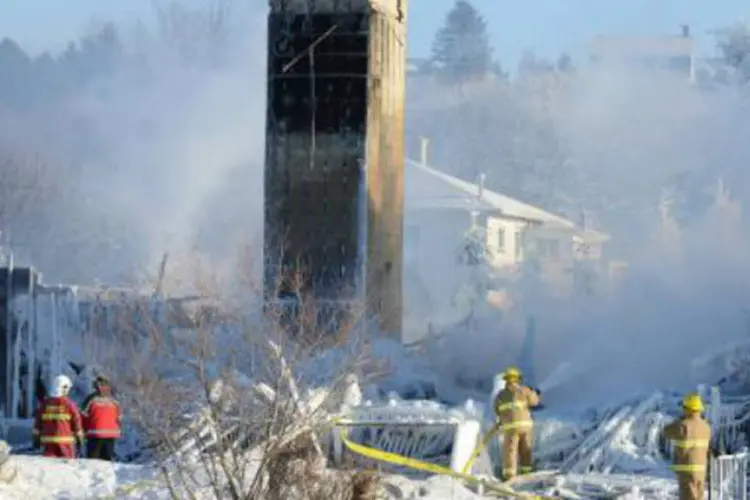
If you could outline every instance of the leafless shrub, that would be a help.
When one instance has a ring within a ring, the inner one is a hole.
[[[345,321],[334,323],[338,329],[331,334],[331,324],[320,325],[321,315],[314,302],[297,288],[298,307],[291,313],[280,308],[268,308],[253,324],[235,307],[222,307],[219,278],[196,271],[195,284],[199,296],[217,310],[215,315],[204,315],[200,307],[182,313],[190,317],[190,328],[174,325],[159,311],[170,299],[162,299],[158,304],[144,299],[134,301],[139,314],[121,315],[108,329],[94,334],[100,341],[88,343],[98,349],[89,355],[110,372],[128,418],[146,442],[160,468],[163,479],[173,498],[270,499],[367,499],[376,497],[379,482],[373,474],[354,471],[332,471],[326,467],[332,419],[343,407],[346,375],[376,371],[366,357],[366,345],[350,346],[363,315],[354,304],[348,305]],[[335,363],[336,373],[325,373],[318,360],[334,348],[348,352],[343,363]],[[298,285],[305,281],[298,275],[290,280]],[[109,339],[109,346],[100,340],[103,334]],[[296,328],[288,329],[291,320]]]

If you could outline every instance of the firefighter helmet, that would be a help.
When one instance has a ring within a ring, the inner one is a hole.
[[[704,406],[701,398],[699,394],[695,393],[690,393],[685,396],[682,403],[683,409],[689,412],[698,413],[702,412],[704,410]]]
[[[521,379],[521,373],[519,369],[515,367],[508,367],[503,374],[503,379],[507,381],[517,381]]]
[[[65,375],[59,375],[54,379],[53,386],[53,395],[59,397],[65,396],[69,393],[73,386],[71,379]]]

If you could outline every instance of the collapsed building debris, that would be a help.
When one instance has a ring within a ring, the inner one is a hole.
[[[9,419],[30,418],[39,398],[44,396],[45,383],[61,370],[64,362],[61,356],[63,340],[68,332],[81,328],[75,309],[75,303],[71,287],[49,286],[42,284],[40,274],[32,267],[14,268],[12,261],[0,271],[0,348],[2,352],[0,363],[5,383],[0,385],[1,415]]]
[[[38,403],[46,394],[49,383],[57,374],[65,373],[76,379],[74,399],[83,399],[91,389],[95,369],[90,365],[92,338],[96,338],[99,344],[110,345],[113,335],[120,336],[128,332],[136,338],[146,338],[154,328],[173,329],[187,329],[195,327],[196,318],[212,317],[206,300],[199,296],[179,297],[158,297],[150,290],[141,291],[130,289],[99,286],[89,287],[45,284],[39,272],[32,267],[14,267],[11,259],[6,266],[0,269],[0,368],[3,374],[0,386],[0,415],[2,419],[1,438],[9,442],[16,452],[28,449],[31,441],[31,418]]]
[[[613,407],[563,418],[547,408],[537,413],[535,455],[543,472],[515,480],[513,486],[521,491],[554,492],[564,498],[606,498],[638,492],[645,495],[674,488],[674,481],[666,466],[670,449],[660,438],[663,425],[678,413],[679,397],[676,393],[658,392],[631,398]],[[34,270],[13,274],[7,269],[4,276],[13,282],[11,300],[5,300],[13,328],[5,330],[6,362],[12,376],[5,389],[12,404],[6,408],[17,408],[4,422],[3,434],[25,415],[30,384],[27,373],[38,373],[31,389],[34,398],[43,393],[45,377],[77,361],[73,338],[81,339],[84,334],[110,335],[120,316],[144,316],[142,320],[185,330],[195,327],[185,308],[202,302],[199,297],[159,298],[148,292],[44,285]],[[389,428],[388,419],[382,420],[377,429],[358,424],[381,403],[357,400],[346,403],[325,387],[306,393],[299,390],[280,350],[271,346],[269,352],[275,360],[282,379],[288,381],[286,391],[297,404],[299,421],[308,421],[315,410],[317,421],[341,417],[344,405],[358,428],[349,435],[362,444],[447,465],[456,460],[455,431],[445,432],[435,425],[428,426],[418,419],[405,425],[402,418]],[[731,492],[742,487],[748,457],[743,451],[750,422],[750,398],[701,388],[708,405],[707,414],[715,429],[715,446],[726,455],[716,460],[714,486],[722,488],[726,498],[734,498]],[[246,431],[240,422],[217,433],[209,412],[199,411],[179,439],[183,444],[180,454],[216,452],[216,443],[231,440],[231,446],[252,448],[260,445]],[[316,457],[335,458],[341,445],[314,425],[307,425],[284,437],[284,443],[296,443],[302,437]],[[220,380],[214,387],[216,395],[226,397],[230,388],[248,393],[256,406],[272,406],[277,397],[275,389],[238,374],[222,389]],[[382,407],[402,415],[441,412],[454,426],[456,408],[425,401],[404,402],[389,396]],[[696,366],[738,367],[723,350],[713,358],[696,362]],[[498,467],[487,467],[490,454],[482,457],[477,473],[489,475]],[[482,415],[483,405],[472,402],[475,415]],[[90,376],[89,367],[78,366],[81,377]]]

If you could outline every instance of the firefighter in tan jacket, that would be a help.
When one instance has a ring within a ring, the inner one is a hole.
[[[664,437],[672,441],[674,452],[674,463],[672,468],[677,474],[680,500],[704,500],[705,484],[710,443],[712,434],[710,426],[701,416],[704,408],[699,394],[692,393],[685,396],[682,404],[684,415],[664,428]]]
[[[520,457],[520,474],[527,474],[532,472],[533,463],[532,448],[533,426],[530,409],[540,404],[540,394],[538,390],[534,390],[521,384],[521,372],[516,368],[508,368],[504,373],[505,388],[498,393],[494,401],[494,409],[503,434],[502,456],[503,470],[502,475],[504,480],[508,480],[516,476],[518,469],[517,465]]]

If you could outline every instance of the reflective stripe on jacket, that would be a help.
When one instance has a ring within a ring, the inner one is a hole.
[[[708,423],[698,415],[684,416],[670,424],[664,429],[664,436],[672,442],[674,449],[674,460],[672,468],[675,472],[705,474],[708,461],[708,456],[712,432]]]
[[[121,437],[121,414],[119,405],[115,399],[110,395],[108,388],[102,388],[97,392],[89,396],[84,403],[83,410],[85,431],[88,438],[116,439]]]
[[[83,441],[83,429],[81,415],[76,405],[68,397],[47,397],[36,411],[32,432],[39,437],[40,444],[73,444],[76,440]]]
[[[532,427],[533,423],[529,409],[538,406],[540,402],[539,396],[534,391],[527,387],[519,385],[515,386],[509,386],[499,392],[495,399],[494,410],[502,429],[507,432],[520,429],[528,429]]]

